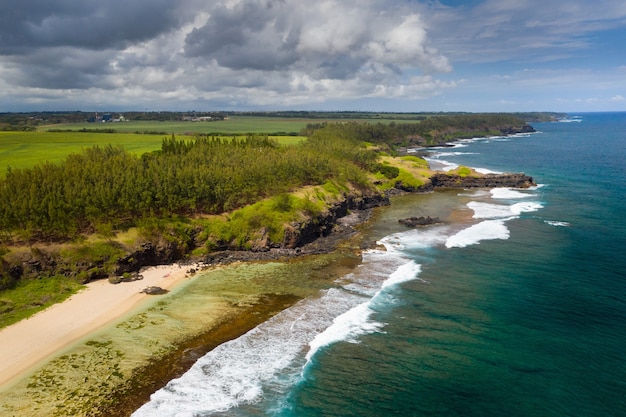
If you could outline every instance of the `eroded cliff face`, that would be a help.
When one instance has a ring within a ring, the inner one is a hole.
[[[367,210],[376,207],[390,204],[389,198],[383,194],[375,193],[361,196],[348,196],[342,201],[330,207],[327,211],[320,215],[299,223],[292,223],[285,232],[285,237],[281,246],[287,249],[294,249],[312,242],[321,237],[329,236],[337,226],[338,220],[348,215],[351,210]]]

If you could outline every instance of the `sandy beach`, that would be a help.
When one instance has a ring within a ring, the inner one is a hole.
[[[106,279],[87,284],[86,288],[62,303],[54,305],[28,319],[23,320],[0,331],[0,388],[6,387],[73,343],[101,327],[123,316],[151,296],[141,292],[145,287],[156,286],[166,289],[171,289],[178,283],[185,279],[189,267],[175,264],[153,267],[142,271],[143,280],[112,285]]]

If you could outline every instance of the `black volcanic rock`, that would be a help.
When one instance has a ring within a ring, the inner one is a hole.
[[[398,222],[406,226],[410,227],[414,227],[430,225],[442,222],[438,217],[433,218],[429,216],[424,217],[423,215],[418,217],[411,217],[403,219],[399,219]]]
[[[148,287],[147,287],[143,290],[140,292],[150,295],[160,295],[168,293],[168,290],[155,286],[150,286]]]
[[[498,187],[527,188],[536,184],[533,178],[522,173],[504,174],[488,174],[480,176],[463,176],[446,173],[438,173],[431,177],[431,183],[433,188],[494,188]]]

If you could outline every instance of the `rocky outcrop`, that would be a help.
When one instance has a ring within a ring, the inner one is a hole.
[[[185,254],[183,249],[179,247],[176,243],[164,241],[158,242],[148,242],[141,245],[139,249],[117,260],[117,266],[114,272],[115,275],[122,275],[129,272],[134,272],[145,266],[152,266],[172,263],[182,258]]]
[[[293,222],[286,227],[283,241],[279,244],[272,244],[268,237],[268,232],[264,233],[252,244],[252,250],[244,251],[234,247],[221,247],[219,251],[210,254],[203,260],[206,264],[227,263],[238,261],[278,259],[297,255],[329,252],[335,249],[340,241],[355,233],[354,224],[363,222],[372,208],[390,204],[389,197],[380,193],[372,192],[364,195],[346,195],[343,199],[327,208],[324,212],[300,222]],[[47,275],[62,274],[79,278],[81,283],[108,277],[111,269],[104,266],[104,260],[86,262],[76,262],[69,267],[58,254],[33,248],[29,252],[10,263],[3,260],[0,266],[0,289],[9,287],[23,277],[34,277],[44,273]],[[146,242],[137,249],[115,260],[112,276],[121,277],[118,282],[124,282],[124,277],[140,270],[142,267],[173,263],[185,258],[194,247],[193,243],[181,244],[163,239],[156,242]],[[418,188],[405,187],[400,181],[396,186],[396,192],[422,192],[445,188],[486,188],[503,187],[522,188],[536,185],[533,178],[522,173],[516,174],[498,174],[462,176],[449,173],[435,173],[426,184]],[[436,223],[439,219],[427,217],[414,217],[399,221],[410,227],[421,226]]]
[[[442,222],[438,217],[433,218],[429,216],[424,217],[423,215],[418,217],[412,217],[403,219],[399,219],[398,222],[408,227],[412,227],[425,226]]]
[[[436,173],[430,179],[432,188],[494,188],[499,187],[526,188],[537,185],[533,178],[522,173],[504,174],[487,174],[479,176],[463,176],[446,173]]]
[[[160,295],[168,293],[168,290],[162,288],[157,286],[149,286],[142,290],[141,293],[144,293],[150,295]]]
[[[511,126],[500,128],[501,133],[504,135],[511,135],[523,133],[533,133],[537,131],[530,125],[526,124],[525,125],[517,126]]]
[[[293,249],[310,243],[321,237],[328,236],[336,227],[339,219],[345,217],[352,210],[367,210],[376,207],[390,204],[389,198],[381,194],[371,194],[362,196],[348,196],[342,201],[333,205],[320,215],[311,218],[303,222],[295,222],[290,224],[285,231],[285,236],[281,248]]]

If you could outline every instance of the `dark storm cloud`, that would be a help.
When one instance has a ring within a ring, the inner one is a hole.
[[[64,0],[21,0],[0,2],[0,54],[28,54],[32,49],[63,46],[97,49],[115,48],[151,38],[180,24],[181,13],[181,2],[168,0],[84,0],[80,1]]]
[[[21,85],[38,88],[55,89],[69,89],[73,88],[82,89],[97,87],[102,88],[109,88],[113,86],[105,76],[112,73],[109,63],[109,54],[101,51],[81,50],[72,49],[67,47],[58,47],[38,50],[28,55],[16,57],[14,66],[20,69],[11,73],[5,78],[13,84]]]
[[[202,57],[215,61],[221,66],[236,69],[280,70],[289,69],[306,71],[317,78],[345,79],[353,76],[373,61],[391,70],[397,70],[398,66],[407,65],[429,70],[447,71],[448,63],[434,51],[426,48],[422,22],[402,1],[394,10],[386,11],[384,1],[337,1],[329,0],[306,4],[297,2],[257,0],[237,2],[233,5],[225,2],[208,9],[209,16],[205,24],[189,32],[185,42],[185,54],[190,57]]]
[[[194,57],[207,57],[216,60],[220,65],[235,69],[249,68],[253,69],[268,70],[283,68],[297,61],[299,57],[295,49],[297,45],[297,25],[293,25],[286,14],[285,5],[281,2],[242,2],[230,8],[223,4],[216,5],[210,12],[210,17],[204,26],[195,29],[187,36],[185,48],[186,55]]]
[[[312,4],[294,0],[131,0],[23,0],[12,4],[0,3],[0,90],[4,89],[4,96],[37,95],[38,99],[47,95],[41,92],[48,89],[56,97],[87,97],[84,101],[105,101],[114,96],[129,101],[204,101],[257,104],[318,102],[334,96],[341,99],[367,96],[428,96],[445,85],[429,77],[434,74],[451,70],[447,59],[431,47],[420,12],[411,1],[398,0],[391,9],[385,0],[319,0]],[[427,78],[414,77],[419,73],[429,74]]]

